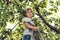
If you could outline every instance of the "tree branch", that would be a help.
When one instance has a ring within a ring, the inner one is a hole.
[[[53,30],[57,33],[60,33],[60,29],[58,29],[55,27],[49,24],[41,14],[39,11],[39,7],[38,6],[34,6],[38,14],[37,14],[41,19],[49,28]]]

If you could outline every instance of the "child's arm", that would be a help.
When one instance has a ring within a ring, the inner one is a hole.
[[[28,22],[24,22],[24,25],[28,28],[33,30],[36,31],[39,29],[35,26],[30,25]]]

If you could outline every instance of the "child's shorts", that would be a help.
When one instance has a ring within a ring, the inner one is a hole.
[[[31,40],[31,35],[24,35],[23,40]]]

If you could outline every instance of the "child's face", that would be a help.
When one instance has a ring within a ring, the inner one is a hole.
[[[32,14],[31,10],[28,10],[26,14],[28,16],[26,17],[32,18],[33,16],[33,12]]]

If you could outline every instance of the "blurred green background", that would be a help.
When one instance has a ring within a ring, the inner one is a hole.
[[[28,0],[0,0],[0,40],[23,40],[23,33],[25,28],[21,20],[22,20],[23,16],[22,13],[23,15],[23,11],[27,6],[28,8]],[[29,0],[29,6],[32,7],[34,13],[37,14],[37,12],[34,6],[34,5],[37,6],[38,5],[39,6],[39,10],[40,12],[49,24],[50,24],[58,28],[60,28],[60,0]],[[43,23],[45,22],[42,22],[42,21],[36,14],[34,20],[36,25],[40,27],[39,29],[42,30],[41,34],[44,39],[45,40],[60,40],[60,34],[57,33],[52,30]],[[21,21],[17,24],[19,25],[16,25],[16,28],[12,29],[14,30],[11,30],[18,21]],[[34,4],[33,5],[33,3],[34,3]],[[5,29],[6,29],[6,30],[5,31]]]

